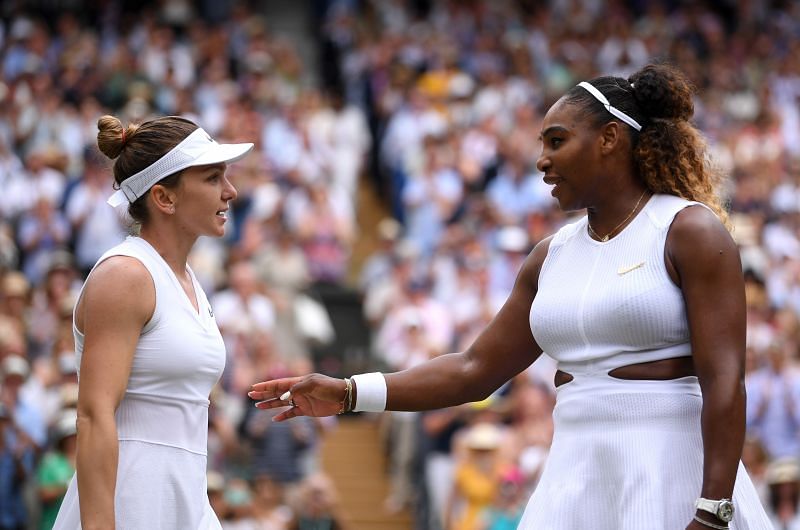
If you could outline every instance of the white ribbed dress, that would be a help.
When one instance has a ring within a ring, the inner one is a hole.
[[[199,309],[195,310],[173,272],[153,247],[140,237],[129,237],[126,241],[104,254],[98,263],[111,256],[131,256],[143,263],[153,278],[156,294],[155,311],[139,338],[125,395],[116,412],[119,452],[115,497],[116,530],[191,530],[221,529],[220,523],[209,505],[206,489],[206,463],[209,393],[224,369],[225,348],[206,296],[190,270]],[[63,502],[54,529],[73,530],[81,528],[80,521],[77,480],[73,478]],[[78,360],[83,352],[83,335],[73,326]]]
[[[550,454],[539,483],[527,507],[519,528],[527,530],[572,530],[588,528],[595,530],[683,530],[692,519],[702,483],[703,451],[700,416],[703,401],[696,376],[667,381],[620,380],[607,375],[612,369],[630,364],[691,355],[688,324],[681,292],[670,279],[665,265],[664,248],[669,227],[678,211],[694,203],[669,195],[654,195],[623,232],[604,244],[588,236],[586,217],[561,229],[552,240],[540,274],[538,291],[530,312],[531,329],[540,347],[559,362],[559,368],[575,376],[572,381],[558,387],[554,416],[555,430]],[[765,530],[772,529],[747,474],[740,463],[733,499],[736,511],[731,527],[735,530]]]

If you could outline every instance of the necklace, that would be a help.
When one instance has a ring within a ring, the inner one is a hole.
[[[615,227],[603,237],[596,233],[587,218],[587,226],[589,231],[593,237],[597,239],[601,242],[607,242],[611,236],[627,222],[637,210],[643,198],[647,192],[646,189],[640,196],[637,202],[634,207],[628,215]]]

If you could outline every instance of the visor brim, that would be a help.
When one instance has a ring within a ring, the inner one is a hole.
[[[254,147],[254,143],[240,143],[236,144],[215,144],[206,152],[193,161],[190,167],[209,165],[224,163],[228,164],[238,161],[247,155]]]

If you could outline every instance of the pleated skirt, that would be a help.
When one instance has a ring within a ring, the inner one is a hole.
[[[700,421],[702,398],[696,376],[667,381],[633,381],[616,379],[604,374],[574,374],[574,379],[558,388],[554,417],[554,436],[551,449],[539,483],[530,500],[518,529],[526,530],[574,530],[588,528],[596,530],[684,530],[695,513],[694,501],[700,495],[703,469],[703,446]],[[746,471],[740,462],[733,497],[735,516],[729,527],[734,530],[773,530]]]

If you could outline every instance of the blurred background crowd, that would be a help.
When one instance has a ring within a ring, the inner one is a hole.
[[[225,529],[346,528],[333,485],[320,468],[317,447],[338,421],[302,419],[277,424],[250,406],[244,392],[254,381],[315,370],[335,375],[405,368],[440,354],[464,349],[503,303],[530,248],[571,218],[559,211],[535,166],[541,120],[549,105],[576,82],[605,74],[626,76],[652,60],[669,60],[687,73],[698,88],[695,120],[706,136],[714,160],[730,177],[725,191],[747,281],[747,438],[743,459],[777,528],[800,528],[800,64],[800,4],[787,0],[654,1],[638,0],[370,0],[244,1],[4,0],[0,8],[0,529],[50,528],[74,467],[77,378],[70,314],[83,280],[99,256],[128,233],[127,216],[105,204],[112,191],[109,162],[95,148],[97,117],[112,112],[126,123],[160,115],[183,115],[194,120],[220,141],[256,143],[255,153],[228,169],[239,192],[225,238],[199,241],[189,261],[210,298],[227,346],[227,369],[212,397],[208,488]],[[486,401],[434,412],[383,414],[391,480],[385,511],[412,510],[416,529],[497,530],[514,528],[546,457],[552,433],[553,363],[544,357]],[[307,12],[308,24],[287,33],[275,29],[274,8]]]

